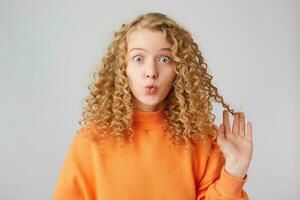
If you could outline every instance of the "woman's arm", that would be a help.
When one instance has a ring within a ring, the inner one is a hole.
[[[197,200],[249,200],[247,193],[242,188],[245,183],[248,179],[248,174],[242,179],[233,176],[226,171],[224,167],[225,161],[224,157],[222,153],[217,145],[213,145],[212,150],[207,162],[205,172],[201,179],[197,189]]]
[[[199,186],[197,200],[205,199],[206,200],[225,200],[229,199],[242,200],[247,200],[248,198],[247,194],[242,188],[244,184],[248,179],[247,173],[253,153],[252,132],[252,126],[250,122],[247,123],[247,131],[245,131],[245,117],[243,113],[235,114],[232,129],[231,129],[229,121],[229,114],[225,109],[223,112],[223,124],[220,125],[218,130],[217,143],[213,143],[211,154],[207,162],[205,174],[201,180]]]
[[[87,170],[91,162],[91,159],[88,153],[89,145],[88,140],[80,134],[76,133],[75,137],[74,137],[58,177],[55,189],[53,196],[53,200],[61,200],[72,199],[76,200],[89,199],[93,199],[91,185],[88,178],[92,175],[88,173],[92,170]]]

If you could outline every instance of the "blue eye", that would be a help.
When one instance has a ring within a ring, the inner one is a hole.
[[[169,59],[171,58],[167,56],[163,56],[160,58],[167,58],[167,61],[171,60]]]
[[[170,57],[168,56],[161,56],[160,58],[160,62],[162,59],[162,62],[166,63],[170,61]],[[137,55],[133,57],[133,60],[136,62],[140,62],[142,58],[142,56],[141,55]]]
[[[134,61],[138,61],[137,62],[139,61],[134,58],[140,57],[142,57],[138,55],[134,57],[133,56]]]

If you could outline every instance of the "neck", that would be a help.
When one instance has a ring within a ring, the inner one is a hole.
[[[139,110],[138,108],[134,108],[133,111],[133,126],[137,128],[148,129],[154,129],[159,128],[163,125],[164,115],[165,117],[164,113],[165,111],[164,106],[162,106],[158,108],[158,110],[151,111],[147,111]]]

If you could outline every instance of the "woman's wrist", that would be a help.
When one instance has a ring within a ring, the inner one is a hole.
[[[247,174],[248,168],[249,165],[245,164],[241,164],[235,161],[226,161],[224,168],[226,172],[233,176],[241,179],[245,178],[246,174]]]

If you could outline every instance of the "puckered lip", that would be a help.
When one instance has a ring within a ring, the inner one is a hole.
[[[144,87],[146,88],[152,87],[156,89],[159,87],[154,84],[149,84]]]

